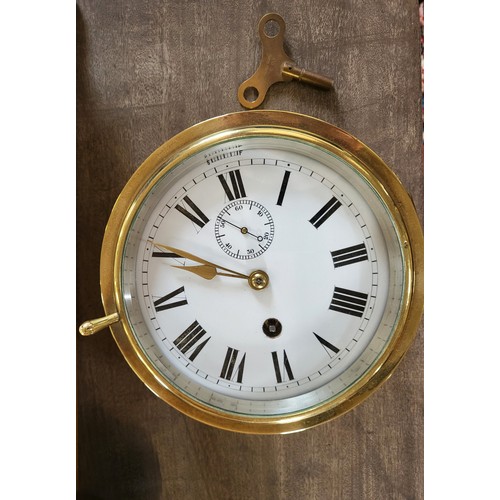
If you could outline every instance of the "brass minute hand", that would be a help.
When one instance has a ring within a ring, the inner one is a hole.
[[[205,279],[210,280],[217,276],[222,276],[238,278],[249,280],[249,276],[238,272],[212,263],[185,251],[158,243],[154,243],[155,246],[161,248],[185,258],[202,264],[198,266],[172,266],[177,268],[192,272]],[[227,272],[219,272],[218,269],[222,270]]]

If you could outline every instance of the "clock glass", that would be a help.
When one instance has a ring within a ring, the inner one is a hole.
[[[222,137],[200,144],[180,158],[162,166],[137,200],[125,230],[121,263],[121,294],[132,337],[154,372],[168,384],[170,390],[198,405],[224,413],[254,417],[289,416],[321,405],[347,392],[376,364],[390,342],[400,315],[405,287],[405,266],[401,240],[390,213],[375,186],[344,152],[294,134],[272,134],[263,129],[238,137]]]

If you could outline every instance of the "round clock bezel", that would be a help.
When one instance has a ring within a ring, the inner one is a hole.
[[[239,432],[269,434],[294,432],[312,427],[344,413],[360,403],[392,374],[416,335],[423,307],[423,235],[413,202],[397,177],[373,151],[350,134],[324,121],[305,115],[281,111],[246,111],[216,117],[188,128],[163,144],[147,158],[130,179],[117,199],[106,228],[101,255],[101,294],[106,315],[118,314],[120,320],[110,327],[114,338],[128,364],[152,392],[178,410],[195,419],[216,427]],[[238,138],[264,135],[288,138],[307,142],[339,156],[355,168],[377,194],[389,214],[400,242],[405,278],[401,308],[398,321],[390,341],[382,354],[366,373],[338,397],[311,408],[290,414],[274,416],[250,416],[235,414],[205,405],[183,393],[161,375],[143,352],[135,337],[127,316],[122,290],[122,259],[128,231],[141,204],[152,188],[168,171],[196,153],[220,142]]]

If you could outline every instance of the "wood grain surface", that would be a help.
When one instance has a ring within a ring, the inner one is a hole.
[[[138,0],[77,0],[77,323],[103,315],[99,284],[99,255],[105,226],[115,200],[129,177],[150,153],[176,133],[204,119],[241,109],[236,97],[239,84],[254,72],[260,60],[260,45],[256,23],[267,12],[278,12],[286,22],[286,49],[298,65],[334,78],[334,91],[326,92],[294,82],[272,86],[261,109],[284,109],[322,118],[352,133],[379,154],[398,175],[411,194],[423,223],[422,117],[421,108],[418,0],[308,0],[286,1],[231,0],[208,1]],[[423,499],[423,334],[421,330],[400,366],[388,382],[360,406],[340,418],[305,432],[282,436],[250,436],[221,431],[193,421],[163,403],[142,384],[123,359],[108,329],[90,338],[77,337],[78,459],[78,498],[85,499]]]

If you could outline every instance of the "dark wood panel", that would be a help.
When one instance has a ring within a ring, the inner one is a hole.
[[[105,225],[115,199],[131,174],[150,153],[172,135],[197,122],[224,113],[241,110],[235,95],[239,84],[254,72],[261,56],[256,27],[261,16],[274,10],[282,15],[287,23],[287,50],[299,65],[332,77],[336,88],[331,93],[293,83],[272,86],[262,108],[291,110],[315,116],[344,128],[370,146],[395,170],[413,196],[419,214],[423,217],[423,185],[418,2],[402,0],[307,0],[270,2],[253,0],[212,1],[128,0],[110,2],[77,0],[77,323],[102,314],[99,284],[99,253]],[[276,498],[281,499],[417,499],[423,497],[423,338],[422,331],[392,378],[365,403],[341,418],[305,432],[286,436],[246,436],[221,431],[190,420],[161,402],[137,379],[122,358],[108,330],[90,338],[77,337],[78,453],[79,496],[83,499],[232,499]]]

